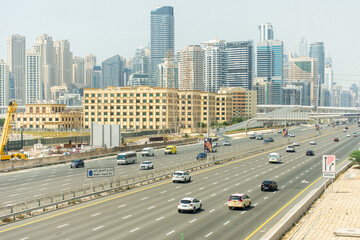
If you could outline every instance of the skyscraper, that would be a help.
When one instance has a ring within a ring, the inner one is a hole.
[[[140,74],[145,74],[149,75],[150,73],[150,49],[146,47],[141,47],[136,50],[135,56],[133,60],[133,73]]]
[[[322,42],[315,42],[310,45],[310,51],[309,56],[313,58],[317,58],[318,60],[318,74],[320,78],[320,84],[322,84],[324,83],[324,79],[325,61],[325,56],[324,43]]]
[[[157,74],[158,78],[157,82],[159,83],[158,87],[173,88],[178,88],[178,69],[175,63],[174,55],[170,52],[169,52],[163,63],[159,64],[158,66],[158,70]]]
[[[28,50],[26,53],[26,104],[36,103],[37,100],[42,100],[43,93],[42,88],[43,85],[41,81],[42,79],[42,68],[41,66],[42,62],[41,57],[41,53],[36,51],[33,48],[32,50]]]
[[[20,105],[25,103],[25,56],[26,46],[25,37],[17,34],[8,37],[8,62],[9,70],[11,73],[11,77],[14,82],[14,96]]]
[[[178,68],[179,86],[179,90],[196,90],[203,91],[204,89],[203,79],[204,73],[204,50],[198,45],[192,45],[186,47],[182,50],[178,52]]]
[[[84,84],[89,87],[93,87],[94,77],[94,68],[96,65],[96,56],[92,54],[88,54],[90,55],[85,56],[84,61]]]
[[[73,55],[71,51],[70,50],[70,42],[67,40],[61,40],[59,41],[55,41],[54,44],[55,49],[56,53],[56,62],[58,74],[57,73],[56,83],[54,80],[54,85],[56,86],[65,85],[69,88],[72,82],[72,67]]]
[[[107,88],[105,87],[110,86],[120,87],[125,86],[124,77],[124,63],[120,56],[116,55],[112,57],[103,61],[102,66],[103,88]]]
[[[73,77],[72,75],[73,83],[80,83],[82,86],[84,83],[84,59],[81,57],[74,57],[73,60],[72,71]]]
[[[44,33],[36,38],[35,45],[33,48],[37,53],[40,53],[41,57],[41,68],[42,68],[41,72],[42,92],[43,90],[42,98],[46,100],[51,100],[51,87],[57,83],[57,76],[56,53],[53,42],[52,38]]]
[[[267,40],[273,40],[274,38],[273,28],[271,24],[272,23],[264,23],[266,24],[258,25],[258,27],[260,34],[260,42]]]
[[[237,41],[235,42],[227,42],[225,47],[227,54],[227,68],[226,87],[242,87],[248,90],[252,90],[253,66],[253,41]]]
[[[205,46],[204,51],[204,89],[205,91],[209,90],[211,92],[218,92],[221,87],[226,87],[227,59],[227,53],[225,47],[225,40],[218,40],[214,39],[216,40],[211,40],[207,42],[204,42]]]
[[[263,78],[267,78],[267,81],[271,81],[272,89],[271,104],[282,104],[283,98],[282,96],[283,92],[282,88],[283,86],[283,42],[278,40],[265,40],[257,43],[257,77]]]
[[[151,59],[150,85],[155,87],[160,85],[156,82],[158,78],[157,73],[158,64],[162,63],[168,51],[171,50],[174,54],[174,14],[173,7],[169,6],[163,6],[151,11],[151,37],[150,41]]]
[[[0,60],[0,106],[8,106],[9,102],[9,68],[7,64],[1,59]],[[5,110],[0,110],[0,113],[3,114],[6,112],[6,108]]]
[[[103,85],[102,71],[101,66],[94,66],[94,81],[92,86],[94,87],[92,88],[104,88]]]
[[[302,57],[307,57],[309,55],[308,50],[308,45],[305,37],[303,36],[301,39],[299,46],[299,56]]]
[[[332,66],[332,61],[330,57],[326,59],[325,70],[324,75],[325,73],[324,79],[325,77],[324,86],[329,92],[330,96],[330,100],[329,105],[332,106],[332,99],[334,84],[334,72]]]

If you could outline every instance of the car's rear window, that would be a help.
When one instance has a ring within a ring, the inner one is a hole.
[[[184,174],[180,173],[175,173],[172,175],[177,176],[182,176]]]
[[[230,199],[233,200],[241,200],[241,196],[230,196]]]
[[[269,181],[264,181],[263,184],[271,184],[273,182]]]
[[[181,200],[180,203],[185,204],[190,204],[192,202],[189,200]]]
[[[151,162],[142,162],[142,164],[151,164]]]

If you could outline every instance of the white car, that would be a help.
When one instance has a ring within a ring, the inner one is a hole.
[[[141,170],[153,169],[154,167],[154,166],[153,162],[149,161],[145,161],[143,162],[142,162],[139,168]]]
[[[299,142],[298,141],[294,141],[293,144],[293,146],[300,146]]]
[[[347,129],[343,129],[343,132],[347,132]]]
[[[177,182],[186,182],[191,181],[191,177],[189,173],[186,171],[175,171],[173,174],[172,180],[174,183]]]
[[[288,147],[287,145],[286,152],[295,152],[295,147],[291,145],[289,145]]]
[[[295,134],[291,133],[287,134],[290,136],[288,137],[295,137]]]
[[[315,140],[311,140],[313,141],[310,141],[310,145],[316,145],[316,141]]]
[[[352,136],[349,134],[347,134],[346,137],[349,138]]]
[[[197,210],[201,210],[202,204],[203,203],[199,200],[195,198],[188,197],[184,197],[186,198],[181,199],[179,203],[178,204],[178,212],[189,211],[193,212],[194,214]]]

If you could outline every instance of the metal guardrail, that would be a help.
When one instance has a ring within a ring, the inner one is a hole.
[[[62,191],[55,193],[39,194],[32,197],[28,197],[21,201],[11,201],[3,202],[3,206],[0,206],[0,219],[3,222],[9,222],[21,219],[25,217],[25,215],[30,216],[35,214],[54,210],[60,207],[66,207],[76,203],[80,203],[98,197],[105,196],[137,187],[150,183],[163,180],[171,177],[173,172],[177,170],[184,170],[191,172],[207,167],[209,167],[251,155],[281,147],[289,144],[289,137],[273,144],[272,143],[266,144],[262,147],[256,146],[245,151],[239,151],[221,154],[221,152],[212,154],[208,154],[208,158],[204,160],[195,160],[158,169],[143,172],[132,176],[122,177],[113,177],[94,184],[88,183],[81,186],[76,186],[66,191]],[[297,142],[316,136],[314,133],[297,138]],[[331,133],[337,130],[329,132]]]

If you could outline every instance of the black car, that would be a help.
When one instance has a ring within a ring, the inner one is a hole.
[[[71,169],[72,168],[84,167],[84,161],[82,160],[74,160],[70,165]]]
[[[314,156],[315,155],[313,150],[307,150],[306,152],[306,156]]]
[[[274,139],[271,137],[270,137],[267,139],[271,142],[274,142]]]
[[[205,153],[199,153],[196,158],[196,160],[202,160],[207,158],[207,154]]]
[[[269,190],[274,191],[278,190],[277,189],[277,182],[270,180],[264,180],[261,185],[261,191]]]

